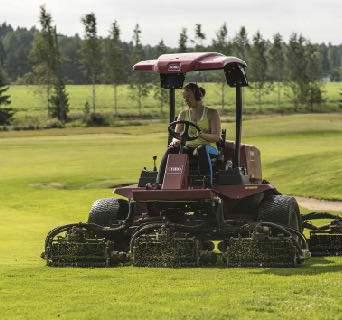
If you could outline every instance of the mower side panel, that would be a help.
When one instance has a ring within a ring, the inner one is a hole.
[[[134,184],[126,186],[122,187],[119,187],[114,189],[113,193],[120,195],[126,198],[131,199],[133,198],[133,191],[138,190],[145,190],[145,187],[138,187],[137,184]]]
[[[220,196],[225,197],[229,199],[236,200],[242,199],[252,195],[264,192],[268,190],[274,190],[275,188],[270,184],[248,184],[246,185],[214,185],[212,189],[212,190]]]
[[[210,200],[214,199],[215,195],[210,189],[187,189],[185,190],[137,190],[133,191],[133,200],[138,201],[193,201],[206,200]]]
[[[161,187],[162,190],[176,190],[187,189],[188,187],[189,160],[187,154],[169,154],[168,157],[162,186]]]

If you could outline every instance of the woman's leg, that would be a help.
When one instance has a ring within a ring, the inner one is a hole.
[[[199,160],[199,165],[200,173],[202,174],[210,177],[210,183],[212,184],[213,175],[212,171],[212,167],[211,163],[210,154],[217,154],[217,149],[209,145],[203,144],[197,147],[197,152]]]
[[[163,182],[164,175],[168,157],[169,154],[175,154],[179,153],[179,147],[178,145],[176,146],[172,146],[168,147],[162,159],[161,160],[160,166],[157,178],[157,183],[162,184]]]

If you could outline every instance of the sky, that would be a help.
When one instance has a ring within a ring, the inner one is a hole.
[[[342,44],[342,0],[288,0],[284,1],[274,0],[211,0],[207,1],[199,0],[110,0],[9,0],[0,0],[0,23],[6,22],[15,27],[19,26],[28,27],[34,25],[38,26],[39,5],[45,4],[47,10],[52,16],[59,33],[70,35],[77,33],[82,36],[83,30],[80,20],[83,14],[92,12],[96,14],[99,35],[106,36],[113,21],[117,20],[121,28],[123,41],[131,41],[133,28],[138,23],[142,28],[142,43],[156,45],[162,38],[168,46],[174,47],[178,45],[179,34],[183,27],[187,28],[189,37],[193,38],[195,24],[200,22],[207,38],[212,39],[221,25],[226,21],[229,35],[231,39],[243,24],[246,28],[250,38],[259,30],[266,39],[271,39],[273,34],[277,32],[281,33],[286,41],[293,32],[300,33],[313,42],[323,42],[337,44]],[[210,40],[205,41],[207,45]]]

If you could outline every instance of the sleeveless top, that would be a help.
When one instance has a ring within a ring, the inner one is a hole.
[[[203,133],[211,133],[210,122],[209,118],[208,117],[208,108],[204,107],[202,115],[200,119],[196,121],[194,121],[191,117],[190,108],[185,111],[185,120],[195,123],[200,128]],[[196,147],[202,144],[206,144],[215,146],[215,144],[211,143],[204,139],[200,137],[192,141],[187,141],[185,146]],[[197,130],[193,127],[189,127],[189,135],[191,136],[196,134]]]

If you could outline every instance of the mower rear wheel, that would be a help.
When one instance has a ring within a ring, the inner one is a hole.
[[[103,226],[111,226],[119,220],[123,220],[127,218],[129,207],[128,201],[121,199],[107,198],[103,198],[105,199],[100,199],[95,201],[92,206],[89,213],[88,219],[88,223],[94,223]]]
[[[302,221],[298,204],[295,198],[290,196],[282,195],[276,195],[272,194],[265,197],[260,206],[258,210],[258,220],[260,221],[271,222],[279,224],[296,230],[302,232]]]

